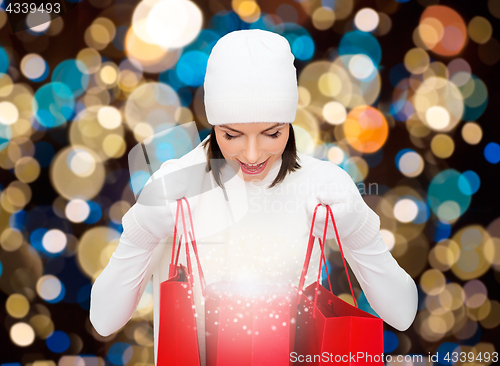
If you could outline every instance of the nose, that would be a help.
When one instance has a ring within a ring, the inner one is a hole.
[[[261,156],[261,150],[256,137],[251,137],[248,139],[248,143],[245,150],[244,154],[247,163],[252,164],[258,163]]]

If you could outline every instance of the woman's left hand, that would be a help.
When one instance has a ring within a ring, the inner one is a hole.
[[[324,192],[317,192],[309,195],[306,201],[306,210],[308,218],[308,226],[311,226],[315,208],[318,204],[322,205],[318,207],[316,212],[315,223],[313,230],[313,236],[322,239],[324,231],[325,223],[327,212],[326,206],[329,205],[330,207],[335,203],[332,199],[332,197],[328,195]],[[326,238],[327,240],[331,239],[335,237],[335,233],[332,222],[331,217],[329,217]]]
[[[313,230],[313,236],[322,239],[324,231],[326,216],[327,212],[326,205],[330,206],[333,214],[339,235],[341,239],[356,230],[360,223],[360,218],[364,217],[365,212],[356,212],[352,204],[354,199],[352,193],[348,191],[330,191],[325,189],[310,193],[307,198],[305,204],[309,228],[312,223],[315,208],[318,204],[322,204],[318,208],[316,212],[315,224]],[[326,238],[328,240],[336,237],[333,222],[329,214]],[[360,206],[363,210],[363,205]]]

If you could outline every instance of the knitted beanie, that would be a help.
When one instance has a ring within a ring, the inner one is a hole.
[[[213,48],[208,60],[204,84],[204,101],[208,122],[212,125],[259,122],[269,122],[292,123],[295,119],[298,101],[298,95],[296,69],[293,63],[295,58],[291,52],[290,46],[286,38],[276,33],[257,29],[249,29],[230,32],[218,40]]]

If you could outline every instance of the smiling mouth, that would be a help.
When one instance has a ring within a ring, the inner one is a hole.
[[[237,159],[244,167],[251,169],[256,169],[262,167],[266,162],[269,158],[267,159],[263,162],[258,164],[254,164],[252,165],[246,164],[242,162]]]
[[[246,164],[237,159],[240,164],[243,171],[247,173],[248,174],[260,174],[265,168],[270,158],[270,157],[263,162],[259,164],[255,164],[251,165]]]

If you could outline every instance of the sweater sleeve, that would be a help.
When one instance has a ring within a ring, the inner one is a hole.
[[[385,322],[400,331],[405,331],[410,327],[415,318],[418,305],[418,294],[416,285],[413,279],[405,270],[401,268],[388,249],[379,231],[368,244],[361,248],[354,249],[343,246],[344,255],[355,275],[371,307]]]
[[[155,249],[142,247],[134,244],[127,236],[123,231],[116,249],[107,265],[95,281],[91,289],[90,308],[90,322],[101,336],[108,336],[122,328],[131,318],[151,277],[154,267],[161,256],[160,251],[164,250],[164,246],[160,245]]]
[[[161,240],[173,235],[173,230],[175,225],[176,199],[182,197],[190,197],[195,196],[197,185],[189,184],[194,174],[201,172],[201,165],[197,165],[191,169],[185,169],[178,159],[171,159],[164,163],[153,175],[144,186],[137,201],[122,218],[123,232],[120,238],[118,246],[107,265],[95,281],[91,291],[90,320],[97,332],[103,336],[107,336],[117,331],[129,321],[133,314],[155,267],[162,255],[165,245],[159,245]],[[178,231],[183,232],[182,221],[178,222]]]

